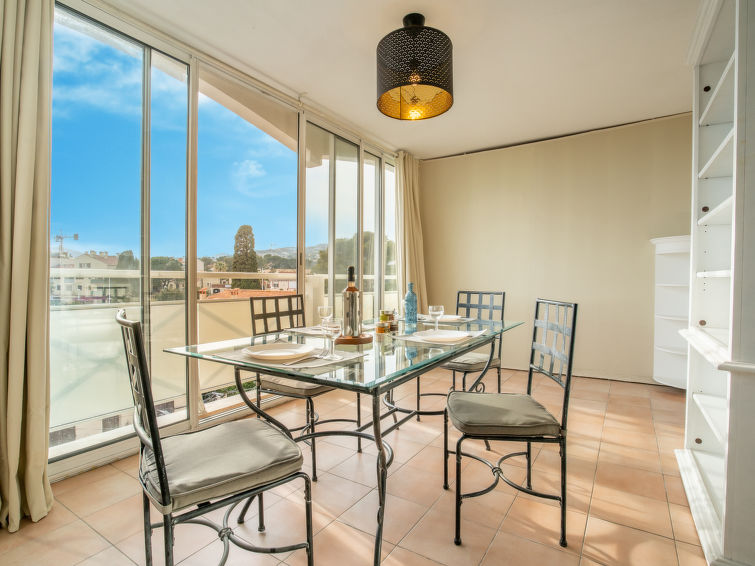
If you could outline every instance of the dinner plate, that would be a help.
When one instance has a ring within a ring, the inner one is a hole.
[[[285,361],[308,356],[314,352],[315,348],[311,345],[303,344],[271,343],[269,344],[261,344],[249,347],[243,349],[243,353],[257,359],[269,361]]]
[[[465,332],[453,330],[446,330],[441,329],[437,330],[428,330],[416,332],[412,335],[428,342],[447,343],[457,343],[469,337],[468,332]]]
[[[439,321],[440,322],[452,322],[459,321],[463,318],[460,315],[446,314],[440,316]]]

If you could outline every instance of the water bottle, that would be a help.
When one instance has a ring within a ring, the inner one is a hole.
[[[405,323],[408,326],[416,326],[417,322],[417,297],[414,291],[414,284],[410,282],[408,285],[408,290],[404,299]]]

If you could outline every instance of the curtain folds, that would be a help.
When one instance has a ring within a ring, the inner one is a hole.
[[[48,315],[49,280],[48,275],[49,242],[50,161],[53,7],[53,0],[3,0],[0,15],[0,524],[12,532],[18,529],[23,516],[28,515],[34,522],[44,517],[51,507],[53,499],[47,475],[49,408]]]
[[[427,313],[428,302],[425,275],[422,228],[419,200],[419,163],[411,154],[399,150],[397,159],[398,173],[397,223],[398,239],[397,269],[398,288],[401,293],[405,293],[409,282],[413,282],[418,301],[418,312]]]

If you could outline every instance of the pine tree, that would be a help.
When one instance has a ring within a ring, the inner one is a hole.
[[[258,272],[258,267],[257,255],[254,249],[254,235],[251,225],[241,225],[235,235],[234,252],[232,262],[232,271],[237,272]],[[241,279],[232,279],[232,288],[251,289],[261,289],[260,280]]]

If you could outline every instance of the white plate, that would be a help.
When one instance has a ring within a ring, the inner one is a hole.
[[[445,314],[439,318],[439,322],[452,322],[459,321],[463,318],[459,315]]]
[[[437,330],[428,330],[416,332],[412,335],[428,342],[447,343],[457,343],[469,337],[469,333],[455,330],[444,330],[441,329]]]
[[[243,349],[243,353],[255,358],[268,361],[280,361],[291,360],[308,356],[314,352],[315,348],[312,345],[302,344],[270,343],[272,344],[261,344],[249,347]]]

